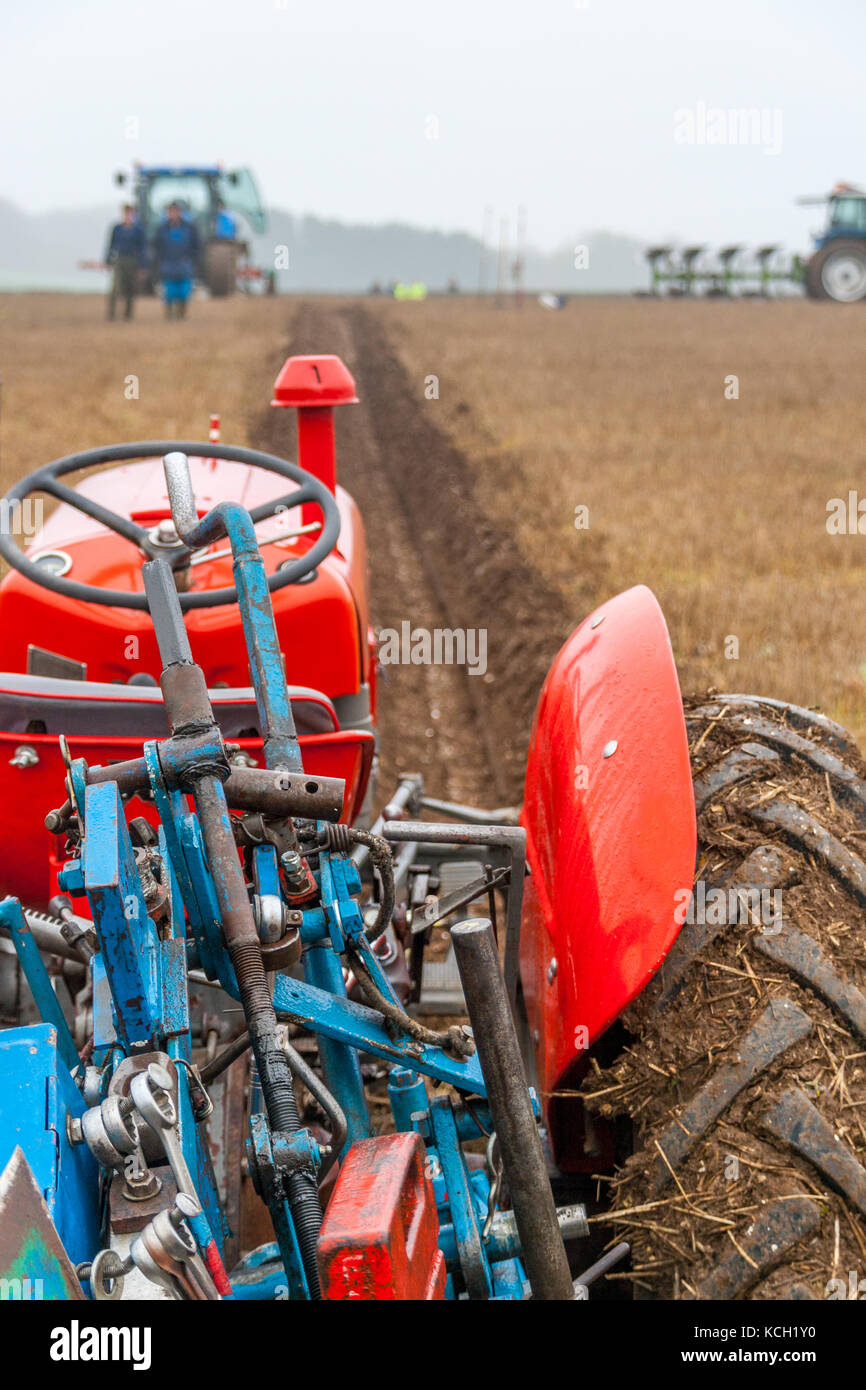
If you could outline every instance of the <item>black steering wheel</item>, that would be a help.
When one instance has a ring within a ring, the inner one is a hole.
[[[181,542],[169,550],[154,543],[147,530],[59,481],[64,475],[85,468],[124,461],[139,461],[175,452],[207,458],[213,457],[251,465],[292,480],[299,488],[250,510],[255,523],[287,508],[310,502],[322,510],[322,532],[308,552],[268,577],[268,587],[271,593],[308,575],[331,552],[339,536],[341,521],[336,499],[323,482],[299,466],[272,455],[242,447],[192,441],[147,441],[110,446],[79,452],[57,459],[32,472],[7,491],[0,517],[0,554],[10,565],[38,585],[82,602],[147,611],[147,594],[102,589],[51,574],[24,555],[10,535],[10,502],[20,502],[34,492],[44,492],[81,512],[134,543],[147,557],[167,559],[173,569],[183,568],[193,551]],[[178,594],[182,611],[220,606],[237,601],[236,587]]]

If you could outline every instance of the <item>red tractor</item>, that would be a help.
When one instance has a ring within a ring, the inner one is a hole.
[[[54,461],[8,491],[0,551],[12,568],[0,587],[0,923],[13,942],[0,957],[3,1014],[19,1022],[2,1035],[0,1166],[23,1211],[35,1186],[49,1213],[0,1239],[0,1274],[14,1266],[16,1239],[34,1231],[66,1294],[142,1296],[142,1279],[178,1297],[474,1298],[581,1297],[607,1271],[644,1296],[712,1298],[818,1296],[816,1251],[849,1246],[866,1206],[859,1111],[866,1015],[856,944],[866,879],[855,836],[866,833],[864,770],[852,739],[824,716],[767,698],[715,694],[684,708],[664,618],[650,590],[636,586],[595,610],[564,643],[541,690],[518,817],[435,801],[411,774],[376,808],[376,645],[368,613],[364,521],[337,479],[332,408],[355,398],[354,381],[337,357],[289,358],[276,383],[274,404],[299,409],[299,465],[238,447],[173,440],[112,446]],[[59,1159],[49,1172],[39,1162],[46,1116],[28,1110],[34,1071],[52,1077]],[[14,541],[15,519],[36,490],[60,503],[24,552]],[[272,1221],[272,1239],[251,1238],[250,1183]],[[453,924],[451,954],[436,957],[434,927]],[[386,1089],[391,1119],[374,1125],[370,1106]],[[248,1124],[246,1177],[235,1142]],[[145,1175],[130,1178],[124,1163],[134,1153]],[[424,1086],[448,1082],[459,1103]],[[85,467],[89,475],[71,489],[63,478]],[[257,1071],[235,1066],[252,1048]]]

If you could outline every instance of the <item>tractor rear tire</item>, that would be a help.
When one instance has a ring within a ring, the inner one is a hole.
[[[204,282],[212,297],[225,297],[235,292],[237,276],[237,247],[234,242],[225,240],[215,240],[206,245],[204,256]]]
[[[807,292],[811,298],[844,303],[854,303],[866,299],[866,242],[853,238],[839,238],[828,243],[811,257],[805,266],[805,280]]]
[[[605,1072],[598,1065],[583,1086],[588,1107],[600,1115],[630,1114],[633,1125],[634,1152],[612,1182],[610,1237],[631,1240],[633,1291],[643,1298],[778,1300],[863,1297],[866,1293],[866,866],[866,768],[850,735],[822,716],[774,701],[718,694],[687,705],[699,830],[698,866],[691,911],[664,965],[623,1019],[632,1041]]]

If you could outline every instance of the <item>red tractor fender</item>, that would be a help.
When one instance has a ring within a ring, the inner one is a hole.
[[[641,991],[662,962],[678,934],[693,879],[696,848],[695,811],[687,737],[676,669],[663,613],[650,589],[637,585],[602,605],[575,630],[554,660],[540,696],[529,751],[522,822],[527,833],[528,869],[521,936],[521,984],[554,1154],[574,1143],[558,1133],[557,1106],[549,1105],[554,1092],[575,1087],[585,1070],[587,1050]]]

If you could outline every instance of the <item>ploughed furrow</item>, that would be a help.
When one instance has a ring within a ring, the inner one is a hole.
[[[583,579],[577,582],[573,609],[543,583],[510,534],[487,516],[477,494],[477,469],[444,430],[442,409],[425,397],[423,376],[414,381],[398,356],[374,310],[359,303],[305,301],[298,307],[288,348],[292,353],[336,352],[345,360],[356,379],[360,404],[337,412],[337,477],[360,506],[367,534],[372,622],[379,631],[392,633],[389,662],[380,671],[381,790],[387,798],[398,772],[421,771],[430,794],[492,806],[517,803],[522,795],[527,747],[536,703],[551,661],[574,626],[593,605],[593,587]],[[403,638],[406,632],[461,633],[473,661],[430,663]],[[255,443],[294,458],[293,412],[268,410],[257,424]]]
[[[340,306],[308,301],[299,306],[287,350],[292,353],[334,352],[341,356],[356,376],[360,404],[337,411],[337,477],[360,507],[366,532],[370,578],[371,623],[377,631],[399,636],[398,659],[378,669],[378,730],[380,758],[376,810],[392,793],[400,774],[421,772],[427,792],[446,799],[491,806],[504,801],[502,781],[489,758],[486,731],[478,719],[470,687],[485,682],[453,663],[413,660],[411,645],[403,642],[404,624],[413,632],[441,633],[454,627],[419,556],[413,528],[393,480],[396,468],[421,467],[423,460],[412,458],[410,441],[414,427],[406,401],[396,404],[410,453],[391,457],[383,449],[375,414],[382,406],[370,383],[380,364],[375,360],[368,362],[347,314]],[[292,411],[269,410],[260,418],[256,443],[292,459],[296,456]]]
[[[632,1037],[616,1059],[584,1082],[585,1103],[599,1116],[630,1115],[634,1129],[633,1155],[611,1180],[610,1235],[632,1241],[632,1280],[642,1297],[710,1299],[833,1298],[866,1259],[866,864],[864,860],[864,765],[850,737],[829,719],[778,702],[715,696],[686,705],[698,807],[699,852],[694,893],[681,934],[655,978],[625,1016]]]

